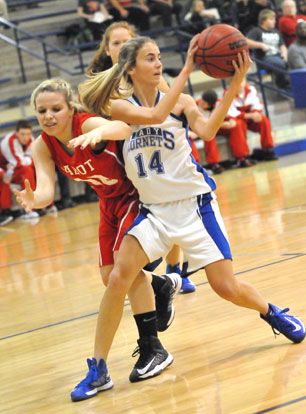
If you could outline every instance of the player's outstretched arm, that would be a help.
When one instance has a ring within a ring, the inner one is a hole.
[[[35,202],[34,199],[34,193],[31,187],[29,182],[26,178],[25,183],[25,189],[21,191],[16,190],[18,189],[13,189],[13,193],[15,194],[17,202],[23,207],[26,212],[30,212],[34,207]]]
[[[208,120],[201,114],[192,98],[185,95],[184,98],[184,112],[187,118],[189,124],[193,131],[197,133],[199,137],[207,141],[212,140],[221,126],[226,116],[232,102],[239,90],[240,85],[252,63],[248,53],[244,51],[243,54],[238,54],[238,60],[239,64],[238,66],[234,60],[233,65],[235,69],[235,73],[232,79],[228,89],[221,102],[213,111],[209,119]]]
[[[80,145],[83,149],[89,145],[94,148],[99,143],[103,141],[116,140],[123,140],[128,138],[132,133],[132,128],[125,123],[121,121],[110,121],[106,119],[99,117],[91,117],[86,120],[82,125],[82,130],[83,134],[69,141],[67,147],[74,148]]]
[[[137,107],[122,99],[114,100],[111,106],[112,119],[119,119],[132,125],[138,125],[145,124],[152,125],[163,123],[177,102],[188,78],[195,66],[194,59],[194,55],[198,48],[197,42],[199,35],[195,35],[192,39],[190,43],[185,63],[180,73],[164,97],[159,102],[156,106],[152,107],[138,106]]]
[[[36,187],[35,191],[32,190],[28,181],[29,180],[25,180],[25,189],[21,191],[13,190],[17,200],[28,213],[33,209],[37,209],[46,207],[54,200],[55,180],[55,166],[50,153],[46,145],[40,136],[34,143],[32,153],[36,175]]]

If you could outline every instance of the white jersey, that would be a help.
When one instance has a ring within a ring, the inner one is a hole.
[[[188,125],[179,117],[171,113],[163,123],[159,125],[141,125],[133,126],[133,133],[131,137],[124,142],[123,153],[127,175],[138,191],[142,203],[149,204],[156,204],[170,202],[190,198],[194,196],[211,192],[216,188],[215,181],[209,176],[202,166],[195,161],[191,153],[191,148],[188,136]],[[134,95],[127,100],[135,105],[141,106],[141,104]],[[156,103],[165,95],[160,92],[158,92]]]

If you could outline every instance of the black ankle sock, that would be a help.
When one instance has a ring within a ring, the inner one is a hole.
[[[155,275],[157,274],[152,273],[152,282],[151,282],[153,289],[155,293],[160,291],[160,290],[163,286],[166,281],[166,280],[165,276]]]
[[[144,313],[135,315],[134,314],[134,318],[136,322],[140,338],[145,337],[153,336],[157,337],[156,316],[156,311],[152,311]]]

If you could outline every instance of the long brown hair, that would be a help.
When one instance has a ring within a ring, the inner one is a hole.
[[[155,43],[155,41],[148,37],[136,37],[129,40],[123,44],[120,50],[118,61],[114,66],[107,70],[90,76],[83,84],[79,85],[79,91],[81,100],[87,111],[93,113],[106,117],[110,117],[111,102],[116,99],[125,99],[133,93],[133,84],[128,72],[131,69],[136,66],[136,60],[138,52],[146,43]],[[122,89],[122,85],[124,85],[124,89]]]
[[[112,32],[117,29],[122,28],[126,29],[128,31],[132,39],[135,35],[134,27],[125,21],[118,21],[120,22],[115,22],[110,25],[106,30],[102,38],[98,51],[91,61],[86,71],[91,75],[95,73],[101,72],[111,68],[113,64],[111,58],[107,54],[107,50],[109,46],[109,43]]]

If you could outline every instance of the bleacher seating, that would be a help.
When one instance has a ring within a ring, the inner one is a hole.
[[[306,88],[306,69],[297,69],[299,70],[294,70],[290,71],[290,76],[291,80],[292,90],[295,102],[295,107],[298,108],[305,108],[306,106],[306,96],[305,92]]]
[[[67,52],[70,48],[65,48],[65,39],[62,35],[66,27],[75,21],[80,22],[82,21],[77,14],[77,0],[8,0],[11,22],[18,22],[17,28],[24,31],[18,33],[18,42],[26,48],[33,50],[38,54],[44,46],[44,42],[55,46],[48,48],[49,69],[52,77],[61,76],[67,78],[75,87],[84,77],[83,72],[95,51],[84,51],[81,44],[80,52],[70,56],[61,55],[57,48]],[[16,109],[17,119],[23,116],[34,119],[34,112],[29,106],[28,97],[38,82],[47,77],[46,66],[43,62],[35,59],[27,53],[21,53],[27,79],[25,84],[19,66],[18,54],[12,51],[14,46],[0,40],[4,58],[1,65],[0,80],[1,94],[0,111],[5,114],[0,121],[0,138],[6,132],[6,128],[10,128],[14,121],[12,113],[15,105]],[[154,35],[162,51],[162,58],[166,66],[180,68],[182,64],[182,55],[178,52],[188,44],[188,34],[178,41],[174,38],[166,38],[161,35],[162,30],[156,30]],[[222,89],[220,81],[209,78],[197,69],[190,77],[190,83],[185,90],[194,94],[200,94],[204,87]],[[271,114],[272,128],[274,117],[282,118],[275,122],[276,129],[283,126],[282,122],[292,110],[291,102],[281,98],[278,103],[276,99],[266,106]],[[263,82],[257,80],[257,84],[262,83],[262,91],[267,94],[271,84],[263,76]],[[300,114],[293,119],[297,124],[304,121],[304,114]],[[1,32],[6,36],[14,39],[13,29]],[[39,6],[36,8],[27,8],[30,4]],[[51,66],[56,61],[57,67]],[[277,106],[282,109],[273,110]],[[170,84],[173,79],[169,77]],[[288,111],[285,116],[283,111]],[[256,83],[254,76],[252,80]],[[183,31],[178,31],[182,35]]]

